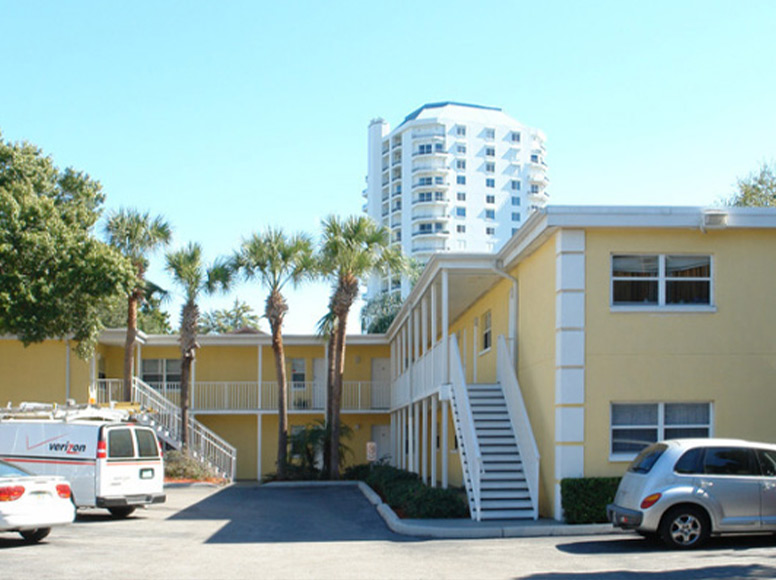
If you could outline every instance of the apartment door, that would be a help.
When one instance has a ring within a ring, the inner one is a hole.
[[[313,409],[325,409],[327,371],[326,358],[313,358]]]
[[[371,391],[372,395],[371,404],[371,409],[386,409],[390,407],[390,358],[373,358],[371,364],[371,374],[372,386]]]
[[[390,425],[373,425],[371,429],[371,440],[376,443],[378,460],[390,455]]]

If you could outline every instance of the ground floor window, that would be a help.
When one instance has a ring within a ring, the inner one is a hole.
[[[630,459],[651,443],[665,439],[697,437],[710,437],[712,433],[712,404],[708,402],[673,402],[671,403],[612,403],[610,416],[611,442],[610,453],[613,458]]]

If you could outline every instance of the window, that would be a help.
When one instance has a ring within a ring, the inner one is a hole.
[[[520,220],[520,214],[515,212],[514,211],[511,215],[511,217],[512,221],[516,221],[519,222]]]
[[[464,192],[457,192],[457,200],[460,201],[466,201],[466,193]]]
[[[760,476],[761,474],[753,449],[738,447],[714,447],[706,449],[703,467],[703,472],[708,475]]]
[[[456,232],[459,233],[465,233],[466,231],[466,226],[464,225],[460,225],[460,224],[456,226]]]
[[[482,319],[482,352],[489,350],[491,347],[492,342],[491,319],[491,311],[488,311],[483,314]]]
[[[435,176],[434,179],[434,184],[440,185],[444,184],[444,177],[442,176]]]
[[[540,189],[539,185],[535,184],[532,184],[530,188],[530,192],[533,194],[535,194],[540,193]]]
[[[126,428],[120,429],[113,429],[108,432],[108,458],[132,458],[134,455],[134,448],[130,429]]]
[[[467,150],[467,149],[466,145],[462,144],[458,144],[457,146],[456,144],[456,152],[459,154],[466,154]]]
[[[421,186],[430,185],[432,184],[432,177],[420,177],[418,180],[417,185]]]
[[[514,206],[520,206],[520,198],[516,196],[512,196],[514,197],[511,197],[511,205]]]
[[[462,159],[458,159],[457,161],[456,159],[456,169],[461,170],[465,170],[466,168],[466,161]]]
[[[159,451],[158,445],[155,437],[152,431],[145,429],[136,429],[135,431],[138,447],[138,455],[141,457],[158,457]]]
[[[175,359],[144,359],[142,362],[142,371],[141,376],[143,381],[157,389],[170,388],[179,388],[181,377],[181,360],[177,358]]]
[[[432,152],[432,145],[430,144],[419,144],[417,153],[418,155],[429,154]]]
[[[650,444],[663,439],[699,437],[711,437],[711,403],[638,403],[634,404],[614,403],[611,406],[611,455],[631,455],[639,452]]]
[[[455,213],[456,217],[465,217],[466,215],[466,208],[464,207],[456,207],[455,209]]]
[[[465,185],[466,183],[466,176],[464,175],[459,175],[456,177],[456,181],[458,185]]]
[[[531,154],[530,159],[531,162],[534,163],[539,163],[539,155],[535,154]]]
[[[431,201],[431,192],[422,192],[420,193],[419,193],[417,198],[417,202],[426,202]]]
[[[456,135],[459,136],[466,136],[466,127],[461,125],[457,125],[455,131],[456,129]]]
[[[512,131],[510,137],[512,142],[515,143],[520,143],[520,141],[521,137],[520,132],[516,132]]]
[[[519,180],[511,180],[510,183],[511,190],[515,191],[519,191],[521,189]]]
[[[305,358],[292,358],[290,362],[291,372],[290,371],[291,377],[292,388],[298,390],[305,389]]]
[[[486,227],[486,235],[492,236],[495,235],[495,228],[493,227]]]
[[[496,156],[495,155],[495,148],[493,147],[486,147],[485,150],[485,156],[492,157]]]
[[[495,179],[493,178],[487,178],[486,181],[486,187],[490,188],[494,188],[495,186]]]
[[[487,163],[485,163],[485,171],[491,173],[495,172],[495,163],[489,162]]]
[[[445,200],[444,193],[445,192],[439,191],[435,191],[434,194],[434,200],[437,201],[443,201]]]
[[[495,137],[495,129],[491,128],[485,128],[483,134],[485,139],[494,139]]]
[[[485,212],[485,218],[488,219],[495,219],[495,210],[491,209],[486,209]]]
[[[444,231],[443,228],[444,224],[440,222],[436,222],[434,225],[434,231],[436,232],[440,232]]]
[[[612,260],[612,284],[611,293],[613,306],[711,306],[711,256],[651,255],[613,255]]]
[[[428,223],[420,223],[419,226],[418,233],[431,233],[432,231],[432,224]]]
[[[444,152],[444,144],[442,143],[435,143],[435,144],[434,148],[435,152]]]
[[[495,202],[495,195],[489,194],[490,195],[486,195],[486,200],[485,198],[486,203],[490,204],[494,204]]]

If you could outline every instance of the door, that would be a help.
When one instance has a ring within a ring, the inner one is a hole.
[[[371,429],[371,440],[376,443],[378,460],[382,459],[385,457],[390,457],[390,425],[373,425]]]
[[[712,504],[717,506],[720,516],[719,531],[746,531],[760,529],[760,510],[762,479],[753,449],[738,447],[711,447],[706,450],[704,462],[704,473],[699,479],[699,487],[708,494]]]
[[[326,358],[313,358],[313,409],[325,409],[327,371]]]
[[[768,449],[758,449],[757,453],[762,472],[761,515],[763,529],[776,530],[776,451]]]
[[[371,409],[386,409],[390,408],[390,358],[373,358],[371,362],[371,377],[372,381],[371,388]]]

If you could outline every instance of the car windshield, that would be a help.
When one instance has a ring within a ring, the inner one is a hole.
[[[657,461],[667,448],[666,444],[654,444],[641,451],[641,452],[631,463],[628,468],[629,472],[645,474],[649,472]]]
[[[0,477],[25,477],[31,474],[24,470],[10,464],[4,461],[0,460]]]

